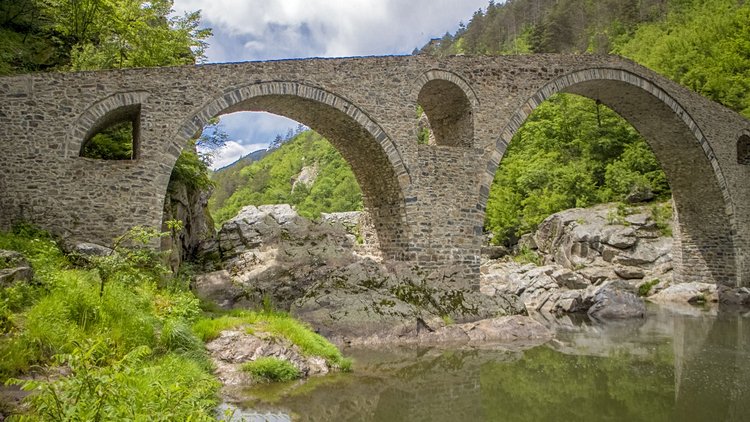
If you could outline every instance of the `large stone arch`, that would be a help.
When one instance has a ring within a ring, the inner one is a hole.
[[[393,141],[380,125],[360,108],[344,98],[323,89],[296,82],[284,82],[273,81],[255,83],[229,89],[223,95],[208,102],[193,112],[177,130],[173,147],[169,149],[173,165],[185,144],[215,116],[241,111],[262,111],[284,116],[305,124],[327,138],[349,163],[362,190],[364,203],[372,218],[383,255],[391,259],[403,259],[409,241],[405,213],[403,192],[411,183],[410,176]]]
[[[437,69],[432,69],[422,73],[416,81],[414,93],[429,121],[437,146],[444,146],[474,147],[474,109],[479,106],[479,100],[470,85],[461,77],[453,72]]]
[[[651,147],[665,172],[672,190],[675,207],[675,222],[673,256],[677,281],[711,281],[734,286],[739,271],[734,244],[737,231],[732,198],[717,158],[698,124],[676,100],[654,82],[629,71],[610,68],[593,68],[564,75],[546,84],[518,109],[500,135],[480,183],[480,201],[483,208],[486,204],[490,186],[501,159],[512,138],[534,109],[554,93],[572,93],[600,101],[622,116],[642,134]]]

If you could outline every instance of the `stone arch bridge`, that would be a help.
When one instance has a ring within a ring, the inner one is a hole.
[[[237,111],[266,111],[295,119],[326,136],[352,166],[374,221],[385,258],[410,261],[425,269],[456,268],[472,288],[477,286],[484,211],[494,173],[511,138],[534,108],[556,92],[574,93],[601,101],[627,119],[648,141],[664,169],[673,191],[677,221],[673,254],[678,281],[710,280],[734,287],[750,284],[750,121],[638,65],[618,57],[585,55],[544,55],[439,58],[411,56],[292,60],[72,73],[38,74],[0,78],[0,227],[6,228],[18,220],[28,220],[61,235],[106,244],[133,225],[160,226],[167,183],[173,166],[184,145],[214,116]],[[134,122],[134,160],[108,161],[81,157],[82,144],[100,129],[124,119]],[[435,145],[417,144],[417,103],[427,113],[435,138]]]

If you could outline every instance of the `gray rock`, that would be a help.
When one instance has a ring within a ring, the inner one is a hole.
[[[644,270],[638,267],[627,266],[623,265],[615,265],[614,270],[615,274],[620,277],[627,280],[632,279],[642,279],[645,274]]]
[[[557,314],[582,312],[586,310],[583,298],[583,292],[580,290],[570,290],[568,291],[561,292],[550,312]]]
[[[522,340],[541,340],[546,341],[552,339],[552,332],[540,323],[528,317],[516,315],[482,320],[474,323],[461,325],[460,329],[464,331],[469,339],[470,343],[493,342],[512,342]]]
[[[86,256],[97,256],[99,257],[111,255],[114,251],[110,248],[96,244],[87,242],[80,242],[73,245],[71,252]]]
[[[587,312],[590,318],[600,321],[617,320],[635,318],[643,318],[645,315],[645,306],[642,300],[632,293],[618,290],[610,286],[607,286],[598,290],[593,298],[593,303]]]
[[[635,229],[628,227],[617,225],[610,225],[612,226],[603,227],[601,236],[602,242],[618,249],[627,249],[635,246],[637,240]]]
[[[497,245],[491,245],[489,246],[482,246],[481,253],[482,257],[486,257],[488,259],[498,259],[508,255],[509,251],[506,247]]]
[[[233,283],[232,278],[228,271],[223,270],[197,275],[194,279],[191,286],[197,297],[213,302],[223,309],[230,309],[243,297],[244,292]]]
[[[612,268],[608,266],[593,266],[580,269],[577,272],[583,276],[584,278],[588,279],[590,283],[595,285],[600,284],[605,281],[612,279],[617,278],[616,274]]]
[[[733,287],[719,286],[718,293],[719,300],[722,305],[739,306],[746,306],[750,305],[750,289],[746,287],[738,287],[740,288]]]
[[[381,347],[387,345],[417,345],[454,347],[458,345],[478,346],[501,343],[508,345],[518,344],[533,345],[542,344],[552,339],[553,333],[542,324],[527,316],[513,315],[486,319],[462,324],[441,324],[431,327],[427,324],[422,324],[423,328],[415,333],[411,332],[406,335],[397,332],[385,333],[375,335],[356,337],[349,340],[349,344]]]
[[[672,285],[649,297],[648,300],[657,303],[713,303],[719,301],[718,290],[715,284],[693,282],[689,283],[681,283]]]
[[[518,248],[526,248],[530,250],[537,250],[538,248],[533,233],[528,233],[521,236],[518,242]]]
[[[624,221],[631,225],[640,227],[644,227],[653,226],[654,224],[649,213],[642,212],[628,215],[624,217]]]
[[[288,361],[305,377],[309,376],[326,374],[332,370],[328,365],[324,358],[317,356],[307,356],[295,345],[285,338],[253,329],[251,334],[244,325],[220,333],[219,337],[206,343],[206,348],[215,366],[215,374],[226,388],[239,387],[244,387],[255,383],[251,376],[241,369],[242,364],[253,361],[263,357],[273,357]]]
[[[0,287],[8,287],[18,283],[27,283],[33,280],[34,272],[28,260],[19,252],[7,250],[0,250]]]
[[[80,242],[68,240],[68,241],[63,242],[63,248],[74,262],[80,265],[87,265],[92,263],[97,258],[111,255],[115,252],[111,248],[88,242]]]
[[[574,271],[579,272],[593,283],[598,283],[606,279],[621,277],[612,270],[581,270],[585,267],[611,267],[612,263],[624,266],[641,268],[644,273],[652,271],[657,267],[671,261],[672,239],[661,237],[651,216],[651,210],[647,207],[632,207],[632,215],[619,216],[616,204],[602,204],[590,208],[565,210],[550,216],[541,223],[533,236],[545,263],[553,262]],[[627,277],[638,278],[632,270]]]
[[[589,286],[590,284],[583,276],[578,273],[568,269],[564,268],[557,269],[550,275],[555,281],[559,286],[570,289],[583,289]]]

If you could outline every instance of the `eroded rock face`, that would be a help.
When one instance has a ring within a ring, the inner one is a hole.
[[[358,258],[352,253],[353,242],[340,224],[316,224],[300,216],[288,205],[269,205],[257,207],[251,206],[243,208],[237,216],[224,224],[217,236],[217,241],[212,250],[208,250],[206,254],[217,254],[221,256],[220,271],[213,276],[214,282],[220,276],[226,286],[226,298],[221,298],[213,295],[213,299],[228,307],[236,306],[255,307],[260,306],[264,300],[270,300],[277,308],[288,309],[295,300],[303,296],[313,283],[328,274],[335,268],[348,265]],[[210,289],[215,292],[220,292],[219,287]],[[203,278],[199,284],[206,284],[207,280]]]
[[[444,270],[423,274],[405,263],[382,262],[376,255],[357,253],[355,233],[362,232],[347,226],[357,220],[356,215],[328,216],[320,222],[313,222],[300,216],[288,205],[247,206],[233,219],[224,224],[217,237],[216,250],[223,258],[220,267],[211,272],[196,277],[193,287],[200,297],[214,301],[223,307],[257,308],[269,302],[277,309],[288,310],[298,318],[308,322],[323,335],[345,339],[376,335],[410,336],[417,332],[420,321],[443,317],[459,323],[500,316],[526,313],[523,304],[514,294],[501,293],[491,297],[477,292],[464,290],[457,273]]]
[[[183,229],[169,236],[163,237],[161,241],[161,249],[170,251],[169,262],[173,270],[177,269],[183,261],[194,259],[205,244],[213,241],[215,234],[214,223],[208,209],[208,200],[211,192],[204,189],[189,186],[177,180],[170,180],[165,200],[162,221],[178,220],[183,222]],[[166,232],[171,231],[165,226],[161,229]]]
[[[400,339],[415,337],[426,326],[424,321],[450,320],[458,323],[526,312],[525,308],[514,294],[502,294],[492,297],[480,293],[452,289],[450,285],[441,285],[439,281],[444,275],[433,274],[423,278],[404,266],[396,264],[385,265],[369,260],[362,260],[336,270],[313,285],[305,296],[294,302],[290,310],[293,315],[312,324],[320,333],[341,343],[357,342],[362,338],[389,338],[388,342],[396,342]]]
[[[577,272],[594,284],[610,279],[641,280],[665,279],[672,280],[671,252],[673,239],[669,236],[662,236],[649,208],[645,207],[634,207],[625,215],[621,215],[614,204],[604,204],[589,208],[579,208],[567,210],[554,214],[543,221],[533,236],[534,242],[546,263],[554,263]]]
[[[543,221],[535,233],[523,236],[523,246],[538,253],[543,264],[539,266],[532,264],[520,265],[509,260],[485,262],[481,269],[481,290],[486,294],[514,294],[519,296],[529,311],[557,315],[589,312],[592,317],[603,320],[638,317],[642,316],[643,301],[636,296],[638,288],[647,284],[651,294],[661,291],[672,282],[671,237],[663,237],[649,207],[632,207],[624,212],[613,204],[603,204],[591,208],[566,210],[552,215]]]

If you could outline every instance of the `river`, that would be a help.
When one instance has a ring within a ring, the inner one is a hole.
[[[603,325],[567,317],[547,322],[556,328],[556,338],[548,343],[531,347],[519,345],[456,349],[420,348],[346,349],[344,353],[354,359],[353,372],[289,383],[259,386],[246,390],[234,411],[234,420],[374,421],[750,421],[750,313],[703,310],[697,308],[669,309],[651,305],[645,320]]]

